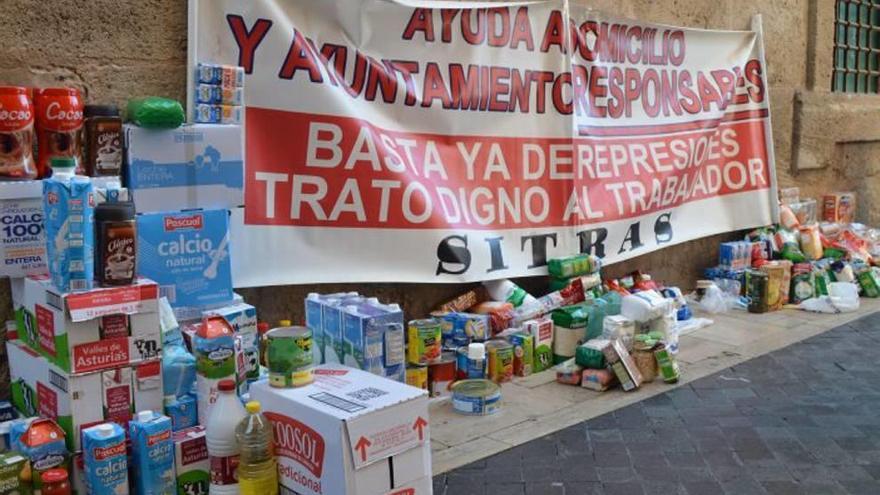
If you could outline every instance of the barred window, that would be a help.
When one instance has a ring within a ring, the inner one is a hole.
[[[834,45],[834,65],[832,87],[833,91],[860,93],[878,93],[878,79],[880,79],[880,0],[836,0],[835,40]]]

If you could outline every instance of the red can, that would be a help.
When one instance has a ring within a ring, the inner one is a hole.
[[[34,118],[34,107],[27,88],[21,87],[0,87],[0,179],[34,179],[38,175],[33,156]]]
[[[38,142],[38,168],[41,178],[50,175],[50,162],[53,157],[71,157],[77,160],[76,174],[84,174],[84,169],[81,148],[81,134],[83,126],[83,116],[84,104],[79,90],[72,88],[48,88],[37,91],[35,95],[36,119]]]

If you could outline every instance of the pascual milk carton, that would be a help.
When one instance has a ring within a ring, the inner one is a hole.
[[[95,201],[94,190],[91,179],[84,177],[58,173],[43,181],[43,204],[48,266],[53,285],[62,292],[91,290],[94,270],[94,213]]]
[[[82,430],[83,459],[85,484],[90,495],[126,495],[128,491],[128,465],[125,432],[122,427],[115,423],[104,423]]]
[[[135,492],[141,494],[174,494],[176,491],[174,471],[174,446],[172,436],[172,425],[169,417],[150,411],[140,411],[129,424],[129,430],[132,446],[132,471],[134,480]]]

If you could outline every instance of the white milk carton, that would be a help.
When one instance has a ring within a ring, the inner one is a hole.
[[[242,127],[237,125],[216,125],[196,124],[170,129],[148,129],[135,126],[125,126],[126,139],[128,187],[140,213],[201,208],[233,208],[243,204],[244,164],[244,145]]]
[[[90,495],[128,495],[128,470],[126,440],[125,432],[122,427],[114,423],[104,423],[86,429],[82,431],[84,474],[85,484]]]
[[[251,398],[261,402],[265,416],[273,425],[275,448],[279,466],[279,479],[283,492],[307,495],[343,494],[350,495],[401,494],[431,494],[431,471],[427,392],[420,389],[362,371],[338,365],[321,365],[315,368],[315,382],[303,387],[287,389],[271,388],[267,381],[260,381],[251,387]]]
[[[43,180],[43,198],[44,222],[48,261],[48,270],[54,286],[62,292],[85,290],[91,289],[93,285],[94,267],[94,209],[96,202],[93,185],[89,177],[73,176],[58,173],[49,178]]]
[[[46,240],[43,224],[42,189],[42,181],[16,181],[12,182],[0,182],[0,223],[3,227],[0,231],[0,276],[17,277],[46,274],[48,269],[47,265]]]
[[[345,306],[343,314],[343,330],[344,360],[346,365],[401,382],[405,382],[405,343],[403,313],[397,304],[384,305],[367,302],[362,302],[354,305]]]
[[[325,350],[325,340],[323,320],[324,306],[329,301],[336,300],[342,298],[358,298],[358,292],[343,293],[325,294],[309,293],[305,300],[305,314],[306,326],[312,330],[313,340],[313,346],[314,364],[321,364],[325,362],[324,356]]]
[[[210,482],[210,463],[207,448],[205,426],[195,426],[175,432],[173,438],[175,449],[175,471],[177,486],[177,493],[189,495],[207,495]]]
[[[129,424],[129,433],[132,445],[132,471],[134,479],[135,492],[139,494],[173,494],[176,490],[176,485],[174,473],[174,446],[172,438],[172,426],[171,419],[166,416],[150,411],[140,411]]]

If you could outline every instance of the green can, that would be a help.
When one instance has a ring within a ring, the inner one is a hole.
[[[281,388],[291,388],[305,386],[313,381],[313,344],[312,333],[309,328],[300,326],[292,326],[273,329],[266,333],[267,361],[269,372],[269,382],[271,386]]]
[[[660,373],[666,383],[676,383],[680,377],[680,372],[678,364],[673,356],[668,351],[665,346],[661,344],[654,352],[654,355],[657,361]]]

